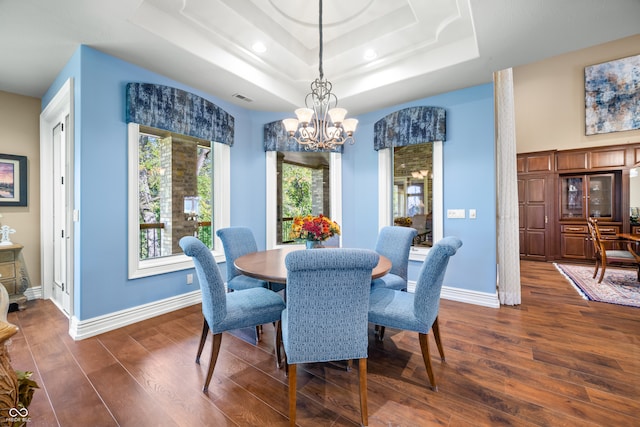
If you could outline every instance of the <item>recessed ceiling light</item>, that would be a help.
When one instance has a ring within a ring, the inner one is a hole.
[[[255,42],[252,46],[252,50],[257,53],[263,53],[267,51],[266,47],[263,42],[257,41],[259,42]]]
[[[377,56],[377,54],[375,50],[371,49],[367,49],[364,54],[364,59],[367,60],[372,60],[376,58]]]

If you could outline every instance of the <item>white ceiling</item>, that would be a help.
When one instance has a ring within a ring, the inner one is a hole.
[[[303,103],[311,81],[318,76],[318,3],[314,1],[290,0],[0,0],[0,90],[40,98],[81,43],[246,108],[264,111],[289,111]],[[491,81],[493,71],[528,63],[640,33],[640,0],[324,0],[323,27],[323,60],[325,77],[330,80],[341,105],[355,115],[396,104]],[[262,41],[268,49],[265,53],[254,53],[250,47],[257,41]],[[365,49],[374,49],[378,55],[372,62],[362,59]],[[252,102],[234,98],[233,94],[241,94]]]

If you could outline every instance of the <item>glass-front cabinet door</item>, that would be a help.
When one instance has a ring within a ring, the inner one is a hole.
[[[613,219],[614,193],[614,174],[599,174],[597,175],[587,175],[565,176],[561,177],[561,219],[575,219],[591,217],[609,219]]]
[[[587,200],[588,214],[589,217],[600,218],[606,218],[611,219],[613,216],[613,175],[594,175],[589,177],[588,184],[588,196]]]
[[[561,219],[580,218],[585,218],[585,209],[584,184],[586,177],[584,176],[573,176],[569,177],[561,177]]]

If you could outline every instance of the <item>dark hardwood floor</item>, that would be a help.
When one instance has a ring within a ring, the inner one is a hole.
[[[387,328],[384,343],[375,343],[371,330],[368,367],[369,426],[640,426],[640,309],[583,300],[550,263],[521,262],[523,305],[494,309],[443,300],[440,311],[440,327],[447,360],[441,364],[436,351],[431,351],[439,392],[430,391],[420,354],[417,335]],[[220,356],[208,395],[201,393],[210,347],[209,338],[201,366],[194,363],[202,319],[199,305],[181,310],[75,343],[67,334],[68,321],[50,301],[30,301],[26,310],[9,314],[9,321],[21,327],[8,348],[14,369],[31,370],[40,386],[29,409],[30,426],[288,426],[287,381],[283,369],[276,369],[273,353],[273,326],[265,325],[263,340],[256,346],[230,334],[224,334]],[[298,369],[298,426],[355,426],[360,422],[357,369],[348,372],[339,364],[310,364]]]

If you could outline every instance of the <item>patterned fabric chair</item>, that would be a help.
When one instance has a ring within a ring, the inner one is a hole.
[[[208,370],[203,392],[207,392],[214,370],[221,344],[222,332],[276,322],[278,330],[282,311],[285,307],[282,297],[276,293],[263,287],[251,288],[237,291],[230,293],[225,292],[224,283],[218,267],[209,249],[200,241],[194,237],[188,236],[182,238],[179,243],[185,254],[193,258],[196,272],[202,293],[202,308],[204,319],[202,332],[197,354],[196,361],[199,365],[201,355],[209,330],[213,336],[213,342]],[[276,362],[280,360],[280,344],[276,341]]]
[[[382,287],[398,290],[407,290],[407,284],[409,253],[413,240],[417,233],[416,228],[397,226],[386,226],[381,229],[377,241],[375,251],[380,254],[390,259],[392,263],[392,267],[389,273],[380,278],[373,280],[371,284],[373,288]]]
[[[289,405],[290,425],[295,426],[296,408],[296,365],[301,363],[320,362],[359,359],[360,400],[362,424],[368,425],[367,407],[366,366],[368,341],[367,332],[368,325],[367,317],[372,269],[378,264],[379,255],[370,250],[357,249],[325,248],[327,249],[301,250],[288,254],[285,261],[288,272],[287,279],[287,308],[282,313],[281,331],[289,380]]]
[[[445,237],[432,247],[424,261],[417,281],[415,293],[403,292],[381,287],[372,289],[370,299],[370,306],[368,316],[370,322],[380,326],[377,335],[378,340],[382,340],[384,335],[384,328],[389,327],[418,332],[419,340],[425,365],[432,389],[436,392],[437,388],[431,364],[428,343],[428,332],[432,329],[441,358],[444,362],[444,353],[440,337],[437,318],[443,280],[450,257],[454,255],[462,243],[457,237]]]
[[[240,290],[259,287],[271,288],[269,282],[246,276],[236,269],[234,263],[237,258],[252,252],[257,252],[258,248],[252,231],[247,227],[240,227],[236,226],[217,230],[216,234],[221,239],[225,253],[227,286],[229,290]],[[277,284],[273,290],[278,291],[285,287]]]

